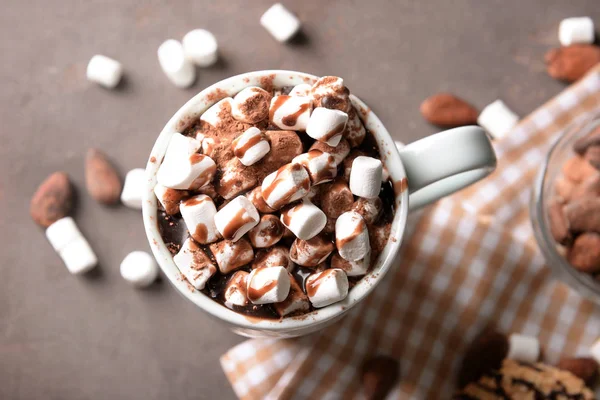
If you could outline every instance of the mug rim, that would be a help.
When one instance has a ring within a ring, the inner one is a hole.
[[[168,279],[183,296],[211,315],[236,327],[257,331],[288,332],[301,331],[324,323],[342,315],[367,297],[383,278],[394,263],[402,241],[407,219],[409,196],[408,190],[394,191],[394,202],[395,210],[389,237],[373,268],[355,284],[344,300],[299,316],[268,319],[248,316],[234,311],[212,299],[200,291],[192,288],[182,276],[174,262],[173,257],[161,237],[157,219],[157,201],[153,190],[156,183],[156,175],[171,137],[176,132],[183,131],[207,109],[223,97],[233,96],[242,89],[249,86],[264,86],[266,81],[276,87],[296,85],[302,83],[314,83],[319,77],[307,73],[283,70],[261,70],[236,75],[217,82],[201,91],[194,96],[175,112],[158,135],[148,159],[146,167],[146,180],[142,206],[144,228],[152,251],[161,269]],[[351,100],[366,127],[374,136],[378,145],[381,160],[388,170],[392,182],[399,182],[407,176],[393,139],[379,119],[365,103],[352,94]]]

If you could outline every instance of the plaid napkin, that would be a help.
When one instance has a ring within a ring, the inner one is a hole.
[[[253,339],[238,345],[221,357],[221,364],[237,395],[243,399],[333,398],[356,398],[360,390],[359,366],[366,357],[375,354],[387,354],[401,361],[401,379],[389,398],[437,399],[449,397],[453,390],[459,365],[467,345],[488,323],[494,323],[503,332],[518,332],[539,338],[547,361],[555,363],[561,354],[573,355],[584,352],[600,333],[600,309],[554,278],[537,248],[529,222],[528,205],[533,180],[549,146],[570,123],[587,119],[600,109],[600,65],[583,79],[570,87],[526,118],[504,139],[494,142],[499,161],[497,170],[491,177],[429,208],[406,235],[397,263],[374,292],[339,322],[318,333],[303,338],[282,340]]]

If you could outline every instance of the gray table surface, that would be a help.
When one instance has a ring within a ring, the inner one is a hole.
[[[456,92],[480,108],[499,97],[523,117],[565,87],[544,74],[543,53],[557,43],[557,24],[564,17],[590,15],[600,24],[598,0],[514,0],[284,1],[304,21],[304,35],[289,46],[276,43],[259,24],[259,17],[272,0],[138,2],[132,0],[56,1],[7,0],[0,11],[0,123],[0,243],[0,399],[142,399],[230,398],[235,397],[218,363],[219,355],[242,340],[187,303],[164,280],[145,292],[132,289],[120,277],[118,267],[122,258],[133,249],[148,249],[139,212],[124,207],[106,208],[94,203],[85,192],[83,162],[86,150],[93,145],[107,151],[123,174],[131,168],[144,166],[155,137],[175,110],[199,90],[223,78],[246,71],[277,68],[343,76],[351,90],[370,105],[396,139],[409,142],[437,131],[422,120],[418,111],[421,100],[442,89]],[[68,171],[79,190],[76,220],[100,258],[99,271],[84,277],[70,276],[40,230],[28,217],[29,198],[43,178],[56,169]],[[196,86],[187,90],[176,89],[164,77],[157,63],[156,49],[165,38],[181,38],[186,31],[199,27],[209,28],[218,38],[222,57],[218,65],[199,72]],[[97,52],[119,59],[126,68],[126,81],[118,91],[107,91],[85,81],[86,62]]]

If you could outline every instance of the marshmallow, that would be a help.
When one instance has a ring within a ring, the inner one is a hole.
[[[271,123],[284,130],[297,130],[304,131],[308,124],[312,109],[312,103],[310,97],[280,95],[272,98],[269,111],[269,119]]]
[[[258,186],[255,188],[246,195],[248,198],[257,209],[261,213],[267,214],[270,213],[274,213],[276,210],[268,206],[264,199],[262,195],[262,187]]]
[[[291,260],[289,256],[289,250],[285,247],[280,246],[276,246],[266,250],[262,250],[257,253],[255,258],[252,264],[252,269],[266,267],[283,266],[289,271],[293,270],[294,265]]]
[[[374,198],[379,196],[382,180],[382,165],[381,161],[370,157],[360,156],[353,161],[349,184],[350,189],[353,194],[360,197],[369,198]]]
[[[226,240],[224,240],[210,245],[210,249],[214,256],[220,271],[223,274],[227,274],[251,262],[254,257],[254,251],[248,240],[243,238],[235,242]]]
[[[218,230],[226,240],[238,241],[242,236],[258,224],[260,219],[258,212],[252,203],[245,196],[238,196],[218,211],[214,217],[215,224]]]
[[[175,86],[182,88],[189,87],[194,82],[196,75],[196,71],[191,61],[186,58],[182,44],[178,41],[170,38],[160,45],[157,52],[160,66],[167,77]]]
[[[351,147],[356,147],[360,145],[363,141],[366,135],[366,131],[363,124],[358,115],[357,111],[352,107],[348,113],[348,121],[343,136],[349,143]]]
[[[209,31],[202,29],[194,29],[185,35],[182,40],[183,50],[187,58],[200,67],[207,67],[215,63],[218,58],[218,46],[215,36]]]
[[[198,290],[202,290],[209,279],[216,272],[216,268],[206,253],[192,240],[188,238],[183,244],[180,250],[172,259],[180,271],[187,280],[192,285]]]
[[[121,63],[108,57],[101,55],[94,55],[90,60],[87,66],[86,75],[87,75],[87,79],[108,88],[112,88],[116,87],[122,78],[123,70]]]
[[[273,305],[277,313],[282,317],[298,312],[307,312],[310,308],[310,304],[308,298],[301,288],[297,281],[290,275],[290,290],[288,295],[284,301],[277,303]]]
[[[368,255],[370,248],[369,236],[367,226],[361,215],[353,211],[349,211],[341,215],[336,221],[335,228],[336,246],[341,257],[348,261],[356,261],[364,258]]]
[[[478,124],[488,131],[494,138],[500,138],[506,135],[519,121],[519,117],[512,111],[508,108],[502,100],[497,100],[484,108],[481,112],[477,120]]]
[[[235,155],[240,161],[240,162],[246,166],[251,166],[263,158],[270,150],[270,146],[264,134],[257,127],[251,127],[238,137],[232,142],[232,148]]]
[[[600,339],[597,339],[592,346],[590,350],[591,355],[599,364],[600,362]]]
[[[336,109],[348,113],[350,112],[352,106],[349,97],[349,90],[344,86],[344,82],[342,78],[333,76],[325,76],[318,79],[311,88],[310,94],[315,106],[328,108],[329,109]]]
[[[281,220],[288,229],[293,232],[295,236],[303,240],[308,240],[312,238],[322,231],[327,222],[327,218],[323,211],[307,200],[305,200],[299,204],[282,211],[281,216]]]
[[[348,261],[344,259],[337,253],[332,256],[331,263],[331,267],[334,268],[343,270],[347,276],[361,276],[366,274],[370,265],[371,252],[369,250],[366,255],[362,259],[354,261]]]
[[[310,137],[334,147],[338,145],[342,138],[342,134],[345,130],[349,115],[342,111],[333,109],[329,109],[322,107],[318,107],[313,110],[306,128],[306,132]]]
[[[122,192],[120,198],[122,203],[128,207],[136,209],[141,209],[142,205],[143,191],[145,190],[146,182],[145,170],[141,168],[131,169],[127,174],[125,178]]]
[[[70,273],[75,274],[82,274],[94,268],[98,262],[97,258],[87,241],[78,228],[74,221],[71,217],[64,217],[51,224],[46,230],[46,237],[56,252],[59,254]]]
[[[181,200],[189,195],[188,191],[183,190],[179,190],[168,188],[158,183],[154,186],[154,192],[157,199],[162,206],[165,211],[167,215],[174,215],[180,212],[180,204]]]
[[[279,42],[285,42],[292,38],[300,29],[301,24],[299,19],[291,12],[280,3],[277,3],[272,6],[261,16],[260,21],[261,25]]]
[[[282,266],[276,266],[272,267],[253,269],[247,279],[247,296],[250,301],[255,304],[264,304],[281,302],[286,299],[289,293],[291,284],[290,277],[286,269]]]
[[[162,185],[171,189],[188,190],[195,190],[211,182],[216,172],[216,164],[211,158],[205,155],[196,153],[200,146],[200,142],[192,138],[184,136],[179,133],[174,133],[170,141],[163,161],[157,173],[157,181]]]
[[[310,178],[308,173],[302,165],[291,163],[285,165],[269,175],[264,179],[261,187],[263,198],[270,208],[278,209],[285,205],[304,197],[310,189]]]
[[[211,197],[201,194],[183,201],[180,206],[181,214],[189,232],[194,240],[201,244],[206,244],[214,242],[219,239],[220,236],[215,224],[214,219],[217,212],[215,205]]]
[[[232,308],[233,305],[240,306],[245,306],[248,301],[246,292],[247,280],[249,273],[245,271],[237,271],[230,277],[225,287],[224,294],[224,299],[225,303],[228,307]]]
[[[350,146],[347,140],[342,139],[338,145],[334,147],[330,146],[325,143],[317,141],[311,146],[309,150],[320,150],[327,153],[331,154],[334,158],[337,167],[347,157],[350,152]]]
[[[208,124],[214,127],[218,127],[220,123],[223,119],[223,114],[231,113],[233,99],[230,97],[225,97],[213,105],[204,112],[200,117],[200,121]]]
[[[292,131],[266,131],[265,134],[270,142],[271,150],[264,158],[261,165],[268,170],[275,170],[288,163],[295,157],[303,153],[303,145],[302,141],[296,132]]]
[[[248,232],[248,236],[252,244],[255,248],[266,248],[272,246],[281,240],[285,229],[279,218],[273,215],[263,215],[258,224]]]
[[[362,216],[365,221],[369,224],[374,224],[377,220],[381,214],[383,210],[383,203],[380,197],[375,198],[371,199],[360,198],[353,204],[352,209]]]
[[[589,17],[575,17],[562,20],[559,26],[559,41],[564,46],[569,46],[573,44],[593,44],[595,34],[593,20]]]
[[[345,272],[340,269],[326,269],[324,271],[310,275],[306,281],[306,292],[312,305],[316,308],[321,308],[337,302],[344,299],[347,296],[349,287],[348,280]]]
[[[290,249],[290,259],[297,264],[306,267],[314,267],[324,262],[334,249],[334,246],[332,242],[321,235],[318,235],[309,240],[296,239],[293,243]]]
[[[238,158],[234,157],[226,163],[222,170],[221,179],[216,182],[217,186],[217,191],[219,195],[228,200],[233,198],[257,185],[257,178],[255,174],[250,174],[245,171],[245,167]]]
[[[308,96],[310,95],[311,87],[311,85],[305,83],[294,86],[288,94],[290,96],[302,96],[300,97]]]
[[[120,272],[122,277],[127,281],[140,288],[149,286],[151,284],[156,280],[159,271],[158,266],[154,258],[146,252],[142,251],[133,251],[124,258],[120,265]]]
[[[348,186],[344,180],[339,179],[332,183],[324,185],[321,195],[321,208],[328,218],[332,218],[335,219],[345,212],[350,210],[354,202],[354,197]]]
[[[255,87],[248,87],[240,91],[234,98],[232,102],[232,106],[231,115],[237,120],[248,123],[255,124],[268,118],[269,114],[270,101],[272,97],[270,93],[259,87],[253,86]]]
[[[511,334],[508,339],[509,343],[509,349],[506,358],[523,362],[534,363],[539,360],[540,352],[540,344],[537,338],[527,336],[518,334]]]
[[[357,157],[361,156],[365,156],[367,155],[364,151],[356,149],[353,149],[343,161],[344,179],[347,181],[349,181],[352,168],[352,164]]]
[[[328,153],[325,153],[319,150],[311,150],[307,153],[301,154],[293,159],[291,163],[301,164],[308,172],[312,185],[315,185],[333,180],[337,174],[337,168],[334,157]]]

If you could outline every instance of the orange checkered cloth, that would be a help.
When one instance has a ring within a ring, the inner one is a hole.
[[[390,398],[440,399],[449,397],[453,391],[460,362],[467,345],[488,323],[494,323],[503,332],[518,332],[539,338],[547,361],[555,362],[561,354],[582,354],[600,333],[600,308],[554,278],[537,248],[529,222],[528,207],[534,178],[550,145],[569,124],[589,118],[600,110],[600,65],[583,79],[570,87],[526,118],[508,135],[495,143],[499,162],[497,170],[491,177],[428,208],[407,234],[396,265],[375,290],[340,321],[318,333],[303,338],[282,340],[260,339],[249,340],[235,347],[221,357],[221,364],[238,397],[245,399],[289,399],[355,398],[360,391],[359,366],[367,356],[386,353],[400,361],[401,378]]]

